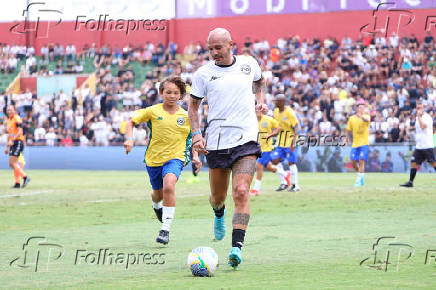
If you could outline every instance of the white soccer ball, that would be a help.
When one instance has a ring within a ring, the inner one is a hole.
[[[217,268],[218,268],[219,262],[217,253],[213,249],[209,247],[198,247],[194,249],[191,252],[188,257],[187,262],[188,267],[194,276],[205,277],[210,277],[214,275]]]

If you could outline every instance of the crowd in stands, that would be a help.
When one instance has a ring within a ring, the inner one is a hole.
[[[414,107],[417,101],[422,101],[432,116],[436,114],[436,48],[434,38],[429,34],[420,41],[414,35],[398,37],[394,34],[388,37],[363,38],[356,40],[346,37],[340,40],[331,37],[323,40],[315,39],[302,39],[297,36],[284,37],[271,44],[266,40],[247,38],[234,47],[234,53],[252,55],[260,64],[267,87],[266,98],[271,114],[274,107],[274,96],[281,93],[286,95],[290,106],[294,109],[301,124],[300,134],[308,136],[330,135],[334,137],[345,134],[348,116],[353,113],[355,101],[362,98],[368,102],[370,111],[374,113],[370,128],[370,143],[405,142],[413,141]],[[33,48],[0,44],[0,73],[12,73],[18,69],[17,64],[19,60],[24,61],[23,74],[40,76],[82,72],[84,60],[93,61],[97,82],[95,95],[88,86],[74,90],[71,94],[62,92],[48,96],[40,96],[33,92],[27,91],[20,94],[4,93],[0,95],[0,108],[4,115],[6,104],[14,104],[22,117],[28,144],[53,145],[113,145],[122,143],[125,124],[133,110],[150,106],[161,101],[157,88],[159,81],[170,75],[179,75],[189,84],[196,69],[209,61],[208,50],[204,43],[194,42],[179,50],[176,43],[155,45],[149,42],[141,45],[121,47],[108,47],[85,46],[79,53],[71,43],[64,48],[61,44],[43,46],[37,61]],[[131,66],[134,61],[149,69],[145,77],[139,80],[142,85],[135,88],[137,73]],[[136,145],[146,145],[146,127],[137,127],[135,131]],[[208,105],[206,99],[201,108],[201,127],[207,126]],[[0,130],[0,144],[5,144],[7,136],[3,126]],[[180,103],[185,109],[189,100],[188,95]],[[51,72],[47,69],[49,62],[56,64]]]

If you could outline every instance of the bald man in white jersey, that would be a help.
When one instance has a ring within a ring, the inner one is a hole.
[[[229,265],[235,268],[242,262],[241,249],[243,245],[246,230],[250,216],[249,197],[249,191],[256,165],[256,159],[261,156],[260,146],[257,142],[258,130],[256,111],[267,112],[268,108],[264,101],[265,86],[260,67],[254,57],[242,55],[233,55],[232,50],[233,42],[229,32],[222,28],[216,28],[209,33],[207,43],[212,61],[198,69],[193,76],[189,112],[189,117],[193,134],[193,149],[206,155],[209,167],[210,187],[211,191],[210,202],[215,214],[214,235],[217,240],[222,240],[225,235],[225,203],[231,172],[232,178],[232,194],[235,206],[232,222],[233,227],[232,236],[232,246],[229,256]],[[203,97],[207,97],[209,107],[207,132],[204,139],[199,129],[199,122],[198,109]]]
[[[416,132],[415,136],[416,140],[416,146],[411,159],[411,163],[410,176],[409,181],[405,183],[399,186],[406,187],[413,187],[413,183],[419,166],[426,161],[436,170],[436,160],[434,155],[433,132],[433,119],[429,114],[425,112],[423,104],[419,102],[416,106],[416,115],[415,124]]]

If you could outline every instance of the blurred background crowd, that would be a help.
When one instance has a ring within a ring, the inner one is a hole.
[[[405,142],[413,141],[414,107],[417,101],[422,101],[434,119],[436,111],[436,48],[434,40],[430,34],[419,41],[414,35],[400,37],[393,34],[389,38],[381,37],[353,40],[347,37],[340,40],[334,38],[318,39],[301,39],[297,36],[282,37],[275,43],[269,43],[264,39],[252,39],[248,37],[233,47],[235,54],[249,54],[256,58],[262,69],[267,88],[266,99],[271,115],[274,108],[274,96],[280,93],[286,94],[289,105],[294,109],[301,124],[300,134],[311,136],[330,135],[334,137],[344,135],[348,117],[353,113],[355,101],[362,98],[368,102],[368,109],[374,113],[370,128],[370,143]],[[118,47],[87,45],[79,50],[73,45],[54,44],[42,47],[37,58],[33,47],[11,46],[0,43],[0,77],[21,71],[22,75],[43,76],[63,74],[82,73],[88,64],[96,74],[96,94],[86,85],[69,93],[61,91],[51,96],[40,96],[29,90],[16,94],[0,92],[0,113],[5,121],[5,109],[8,104],[15,105],[22,119],[28,145],[99,146],[118,145],[122,143],[125,125],[133,110],[150,106],[161,102],[157,87],[162,79],[171,75],[179,75],[189,84],[196,69],[209,61],[208,50],[204,42],[193,42],[180,49],[175,42],[167,45],[148,43]],[[145,145],[147,141],[147,128],[140,126],[134,132],[136,145]],[[201,126],[203,130],[207,125],[208,104],[205,99],[201,108]],[[3,125],[0,129],[0,145],[7,142],[7,133]],[[188,94],[179,103],[187,110]]]

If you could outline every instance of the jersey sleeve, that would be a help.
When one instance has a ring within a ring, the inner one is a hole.
[[[147,109],[142,109],[134,111],[132,115],[132,120],[135,125],[139,125],[141,123],[147,122],[150,120],[151,116],[151,109],[149,108],[145,108]]]
[[[252,57],[251,57],[253,65],[254,76],[253,77],[253,81],[257,81],[261,79],[262,78],[262,74],[261,69],[256,59]]]
[[[190,94],[198,98],[202,98],[201,99],[205,97],[206,93],[204,81],[201,75],[201,72],[197,71],[198,72],[195,72],[193,76],[192,83],[190,91]]]

